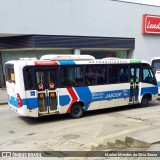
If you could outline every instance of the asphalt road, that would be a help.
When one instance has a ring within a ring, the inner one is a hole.
[[[151,103],[149,107],[141,108],[136,105],[128,106],[124,106],[116,108],[93,111],[86,113],[84,117],[79,119],[73,119],[68,115],[56,115],[47,117],[35,118],[23,117],[19,115],[10,109],[8,105],[4,105],[0,106],[0,151],[60,151],[81,151],[92,150],[93,146],[97,146],[104,140],[113,140],[118,137],[122,137],[127,136],[130,134],[136,133],[144,129],[148,129],[154,126],[154,128],[160,128],[160,102],[156,101]],[[129,151],[133,149],[128,148]],[[143,148],[139,150],[144,150]]]

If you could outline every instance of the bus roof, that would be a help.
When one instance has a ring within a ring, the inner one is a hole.
[[[77,60],[79,61],[73,60],[57,60],[59,61],[51,60],[40,60],[34,61],[34,65],[39,66],[44,66],[48,65],[48,66],[52,65],[50,66],[57,65],[76,65],[91,64],[136,64],[145,63],[150,64],[147,61],[135,59],[96,59],[92,60]]]
[[[160,59],[160,57],[154,57],[150,60],[152,61],[153,60]]]
[[[39,59],[42,60],[92,60],[96,58],[90,55],[44,55]]]
[[[65,65],[75,65],[92,64],[136,64],[145,63],[150,64],[146,61],[137,59],[122,59],[112,58],[110,59],[100,59],[82,60],[78,59],[78,61],[76,60],[46,60],[24,60],[26,59],[20,60],[12,60],[5,63],[8,64],[12,64],[19,65],[21,64],[23,66],[29,65],[38,66],[48,66]]]

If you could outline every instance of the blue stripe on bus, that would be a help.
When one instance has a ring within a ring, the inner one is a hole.
[[[125,98],[129,98],[130,96],[130,89],[118,90],[111,91],[97,92],[91,92],[89,88],[89,87],[85,86],[87,87],[76,87],[74,88],[76,92],[79,97],[79,101],[80,101],[84,102],[86,110],[88,109],[89,105],[89,103],[97,101],[111,100],[114,99]],[[22,99],[22,101],[23,105],[27,105],[27,109],[36,108],[38,108],[38,99],[36,98],[30,98],[26,99]],[[141,96],[148,93],[149,94],[158,94],[158,87],[154,86],[153,87],[149,87],[143,88],[141,90]],[[62,106],[67,105],[69,104],[71,100],[69,96],[70,95],[64,95],[59,97],[60,101],[60,105]],[[10,104],[16,107],[18,107],[18,102],[17,98],[10,96],[9,95],[9,100],[8,100]],[[47,105],[48,106],[49,106],[48,101],[46,101]]]
[[[22,99],[22,103],[23,105],[27,105],[27,109],[36,108],[38,108],[38,99],[36,98],[25,98],[27,99]],[[9,95],[9,99],[8,102],[13,106],[18,108],[18,99],[14,97],[10,96]]]
[[[64,61],[63,60],[61,61],[57,61],[61,64],[59,65],[75,65],[75,62],[71,60]]]
[[[69,96],[70,95],[64,95],[59,97],[60,103],[61,106],[68,105],[69,104],[71,100]]]
[[[154,87],[141,88],[141,96],[148,93],[151,94],[158,94],[158,87],[156,86],[152,86]]]
[[[160,86],[160,81],[157,81],[158,86]]]
[[[36,98],[30,98],[26,99],[26,101],[27,103],[23,105],[27,105],[27,109],[33,109],[31,108],[35,109],[33,108],[38,108],[38,99]]]
[[[80,99],[79,100],[83,102],[84,102],[85,106],[85,109],[88,110],[89,104],[93,102],[100,101],[109,100],[114,99],[125,98],[129,97],[130,91],[129,89],[112,91],[96,92],[91,92],[88,87],[83,87],[85,88],[80,87],[76,87],[75,89]]]
[[[129,89],[125,89],[125,90],[108,91],[102,92],[96,92],[92,93],[92,101],[97,101],[97,100],[101,101],[105,100],[109,100],[123,98],[128,98],[130,95],[130,90]]]
[[[92,94],[89,88],[90,87],[85,86],[87,87],[76,87],[74,88],[77,93],[78,97],[79,97],[79,101],[82,101],[84,103],[86,111],[88,109],[89,105],[89,104],[92,100]]]

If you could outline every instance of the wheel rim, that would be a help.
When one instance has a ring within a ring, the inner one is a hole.
[[[76,108],[74,110],[74,114],[77,115],[80,113],[80,109]]]
[[[148,98],[143,98],[142,101],[142,105],[144,106],[148,105]]]
[[[143,102],[143,104],[147,104],[148,100],[146,99],[144,99]]]
[[[71,110],[71,113],[70,114],[72,118],[78,118],[82,117],[83,113],[83,111],[82,106],[77,104],[78,105],[73,106]]]

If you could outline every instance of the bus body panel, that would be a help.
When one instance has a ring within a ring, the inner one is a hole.
[[[145,83],[141,83],[141,92],[139,97],[139,99],[140,97],[139,102],[141,102],[142,98],[145,94],[150,94],[152,97],[152,101],[153,101],[157,100],[158,96],[157,92],[158,94],[158,87],[151,84]]]
[[[120,84],[104,85],[99,86],[93,87],[95,86],[83,87],[73,87],[71,90],[74,92],[68,91],[70,89],[60,89],[60,107],[62,108],[63,112],[61,113],[67,113],[68,108],[74,103],[79,102],[84,102],[85,108],[85,110],[94,110],[98,109],[107,108],[125,105],[128,105],[129,103],[130,92],[129,91],[130,87],[129,83],[125,83],[125,84],[118,85]],[[142,98],[145,94],[149,94],[153,97],[152,98],[153,101],[157,99],[157,87],[156,87],[151,84],[142,83],[140,84],[141,86],[139,92],[139,98],[137,103],[140,103]]]
[[[28,111],[26,101],[26,96],[24,86],[23,69],[26,64],[24,61],[18,61],[20,63],[17,63],[17,61],[16,61],[11,61],[7,63],[14,64],[14,76],[16,77],[15,82],[16,83],[11,82],[13,83],[6,82],[6,86],[8,95],[8,102],[11,108],[15,111],[21,115],[26,116],[28,116]],[[20,107],[19,105],[20,102]]]

